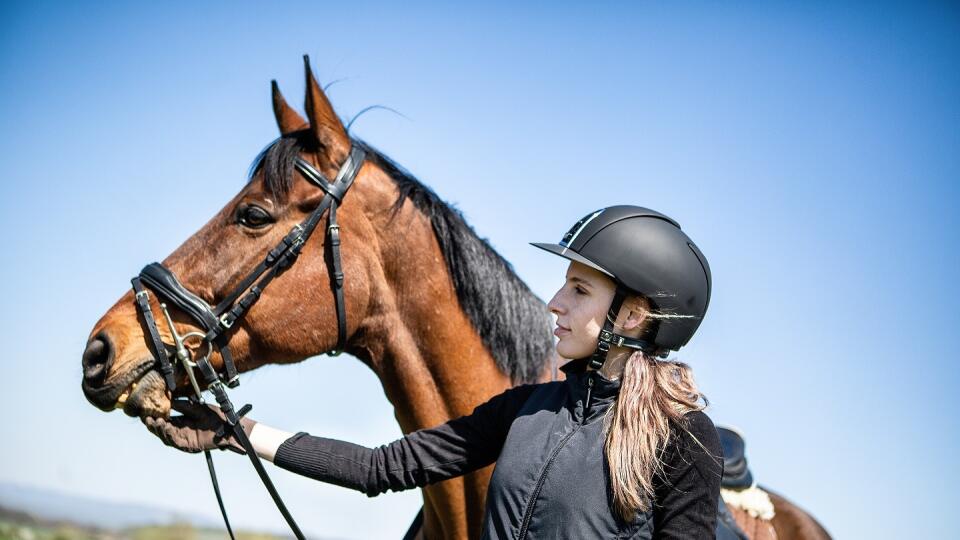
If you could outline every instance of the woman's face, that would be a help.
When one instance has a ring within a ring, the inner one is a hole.
[[[557,316],[557,327],[553,334],[559,338],[556,349],[562,357],[573,359],[586,357],[593,353],[597,344],[597,339],[602,328],[616,289],[614,281],[601,272],[577,262],[571,262],[566,273],[565,283],[548,303],[549,310]]]

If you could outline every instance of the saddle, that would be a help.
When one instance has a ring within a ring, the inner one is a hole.
[[[749,540],[777,540],[777,535],[771,521],[774,515],[774,510],[768,494],[754,484],[754,479],[749,469],[745,454],[745,441],[739,433],[729,428],[717,427],[723,453],[723,463],[724,467],[721,483],[721,497],[719,504],[717,538]]]
[[[728,428],[722,427],[717,427],[723,452],[723,473],[721,484],[722,488],[737,490],[748,488],[753,485],[753,477],[747,465],[745,454],[745,442],[740,434]]]

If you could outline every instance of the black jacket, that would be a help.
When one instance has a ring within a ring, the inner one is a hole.
[[[417,487],[462,475],[496,462],[488,491],[483,537],[492,539],[553,538],[645,538],[686,539],[713,538],[722,469],[722,453],[715,427],[703,412],[688,413],[686,430],[675,428],[662,457],[666,476],[654,478],[657,496],[652,511],[638,514],[631,523],[623,523],[612,511],[607,462],[604,457],[603,415],[619,394],[619,382],[583,370],[584,362],[574,361],[563,367],[568,380],[512,388],[476,408],[473,413],[433,428],[416,431],[388,445],[372,449],[350,443],[298,433],[279,446],[274,463],[293,472],[374,495]]]

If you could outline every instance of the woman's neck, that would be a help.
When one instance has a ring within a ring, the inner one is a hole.
[[[616,380],[620,378],[624,371],[626,363],[633,351],[624,347],[612,347],[607,354],[607,358],[599,372],[603,377],[609,380]]]

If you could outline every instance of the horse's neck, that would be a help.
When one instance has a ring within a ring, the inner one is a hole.
[[[468,413],[477,405],[510,386],[510,379],[501,372],[465,313],[461,309],[451,277],[429,220],[407,203],[401,213],[385,223],[376,223],[372,229],[380,232],[377,251],[389,259],[373,265],[368,281],[370,298],[367,313],[354,340],[352,352],[367,363],[379,377],[387,397],[394,407],[395,416],[404,433],[435,426]],[[464,476],[425,487],[422,538],[478,538],[480,533],[485,496],[491,469],[486,468]]]
[[[379,376],[403,432],[437,425],[448,420],[468,413],[478,404],[509,387],[511,381],[498,368],[469,319],[461,309],[443,257],[429,222],[419,214],[394,230],[403,230],[402,238],[383,238],[380,243],[399,242],[401,250],[383,250],[402,254],[403,261],[384,262],[383,273],[371,279],[371,310],[365,321],[358,344],[358,353]]]

